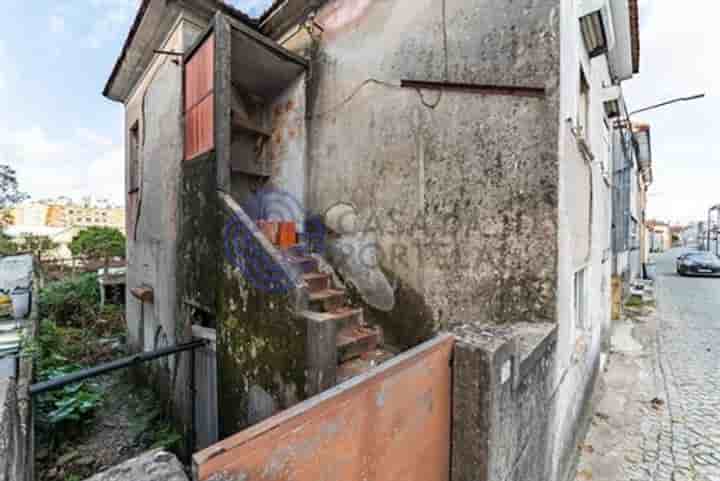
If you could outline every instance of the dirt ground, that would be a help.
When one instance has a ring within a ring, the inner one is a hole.
[[[163,418],[159,404],[150,390],[138,388],[130,383],[126,372],[121,371],[98,378],[99,387],[104,393],[104,401],[81,434],[75,438],[63,442],[61,447],[52,452],[40,443],[36,451],[36,479],[43,481],[47,480],[78,481],[85,479],[99,472],[137,456],[151,448],[170,445],[174,448],[181,440],[169,427]]]

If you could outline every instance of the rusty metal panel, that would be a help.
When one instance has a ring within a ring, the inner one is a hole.
[[[338,481],[445,481],[449,479],[451,401],[451,370],[450,361],[454,340],[453,336],[441,336],[401,355],[365,374],[311,399],[194,455],[196,477],[200,481],[242,479],[246,481]]]
[[[214,34],[211,34],[195,52],[186,63],[185,70],[185,160],[187,160],[214,148],[214,97],[213,93],[214,83]]]
[[[201,154],[209,151],[214,148],[214,95],[211,94],[186,113],[185,124],[185,159],[188,160]]]

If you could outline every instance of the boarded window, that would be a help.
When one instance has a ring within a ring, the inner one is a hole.
[[[185,66],[185,103],[184,107],[185,113],[185,161],[214,149],[214,97],[213,93],[214,79],[214,35],[211,34],[190,58]]]

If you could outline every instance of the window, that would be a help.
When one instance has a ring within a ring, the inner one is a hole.
[[[140,185],[139,144],[139,126],[137,120],[130,129],[129,134],[129,165],[128,188],[128,192],[134,192],[138,190]]]
[[[581,67],[580,72],[580,78],[579,93],[577,119],[578,135],[585,140],[589,140],[589,124],[590,102],[590,88],[586,77]]]
[[[576,329],[587,329],[587,303],[586,280],[586,269],[584,268],[575,273],[574,278],[574,311],[575,325]]]

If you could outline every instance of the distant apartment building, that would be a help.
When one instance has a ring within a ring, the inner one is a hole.
[[[72,226],[85,227],[94,226],[113,227],[125,232],[125,212],[123,208],[102,208],[73,206],[69,206],[64,208],[63,218],[64,226]]]
[[[125,208],[103,205],[92,204],[86,202],[81,204],[58,201],[41,201],[24,204],[14,209],[13,214],[13,225],[18,226],[36,227],[40,226],[58,228],[102,226],[115,228],[125,233]]]

